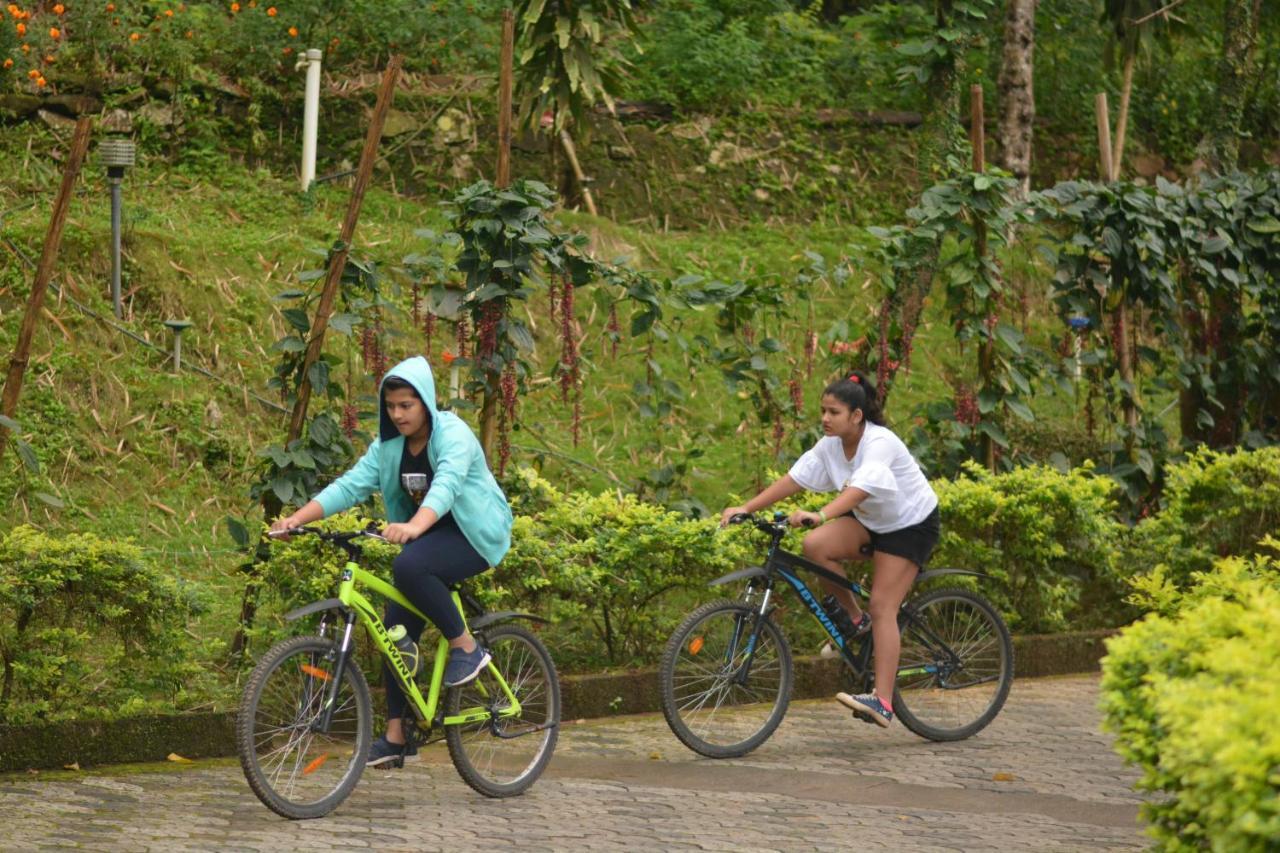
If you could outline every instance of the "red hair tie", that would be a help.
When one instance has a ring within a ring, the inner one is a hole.
[[[860,384],[860,377],[856,374],[851,374],[848,378],[849,380]]]

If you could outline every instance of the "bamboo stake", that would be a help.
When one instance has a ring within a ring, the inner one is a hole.
[[[1105,182],[1113,180],[1111,140],[1108,104],[1106,92],[1098,92],[1095,98],[1095,111],[1100,158],[1100,178]]]
[[[15,413],[29,359],[31,345],[46,293],[57,258],[75,183],[82,167],[90,140],[92,120],[83,116],[76,123],[68,157],[44,242],[33,285],[10,364],[0,404],[0,413],[11,419]],[[7,445],[7,429],[0,425],[0,458]]]
[[[512,10],[504,10],[499,76],[498,103],[498,151],[495,180],[495,185],[499,188],[510,186],[511,108],[514,68],[514,18]],[[481,448],[487,461],[493,464],[498,434],[498,402],[500,398],[500,375],[486,370],[484,391],[479,418]]]
[[[560,134],[560,141],[580,188],[589,213],[595,217],[598,213],[591,190],[587,184],[587,180],[578,160],[574,143],[567,130],[562,130]]]
[[[1122,404],[1124,419],[1129,432],[1126,444],[1132,449],[1133,443],[1133,432],[1137,424],[1137,410],[1134,400],[1136,393],[1128,332],[1129,323],[1127,303],[1123,293],[1119,303],[1112,315],[1118,349],[1118,366],[1121,378],[1133,391],[1125,395]],[[1096,116],[1100,155],[1100,172],[1103,182],[1113,182],[1117,179],[1118,169],[1112,158],[1112,154],[1107,97],[1105,91],[1096,94]],[[1115,271],[1112,270],[1112,287],[1116,286]]]
[[[1110,176],[1111,181],[1118,180],[1121,173],[1129,114],[1132,85],[1136,56],[1136,52],[1128,55],[1125,60],[1121,93],[1121,99],[1117,121],[1115,139],[1112,148],[1112,158]]]
[[[971,109],[970,136],[972,151],[972,168],[975,173],[985,173],[985,143],[983,90],[981,85],[973,84],[970,91],[970,105]],[[988,329],[987,336],[979,350],[979,376],[981,389],[990,388],[994,359],[994,329]],[[996,471],[995,443],[989,434],[983,433],[980,437],[980,447],[983,465],[992,471]],[[980,263],[984,261],[988,251],[986,223],[975,216],[975,251]]]
[[[498,119],[498,155],[496,175],[496,185],[500,188],[506,188],[511,182],[510,167],[510,155],[512,136],[512,99],[514,36],[514,16],[511,8],[503,11],[503,24],[500,60]]]
[[[365,193],[369,184],[387,114],[393,97],[403,59],[398,55],[391,57],[384,73],[356,175],[351,197],[336,246],[328,265],[327,274],[304,360],[297,396],[291,418],[287,442],[300,437],[305,419],[311,391],[309,371],[320,356],[332,307],[345,266]]]

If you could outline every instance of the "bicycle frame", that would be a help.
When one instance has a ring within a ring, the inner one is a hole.
[[[344,670],[354,648],[354,630],[357,620],[366,627],[383,657],[388,660],[412,708],[421,720],[431,725],[460,725],[519,716],[522,708],[510,686],[492,661],[487,669],[497,682],[509,704],[495,715],[483,707],[462,709],[460,713],[446,717],[437,717],[442,690],[444,670],[449,648],[446,640],[441,636],[436,649],[431,678],[425,698],[398,650],[390,639],[373,603],[356,588],[363,586],[402,606],[423,619],[428,619],[394,587],[349,560],[342,570],[337,598],[312,606],[340,605],[344,623],[342,639],[324,712],[316,725],[317,730],[326,731],[331,722]],[[454,590],[452,597],[466,627],[466,618],[459,594]],[[485,693],[484,685],[475,683],[473,688]]]
[[[757,524],[758,529],[767,530],[772,538],[764,566],[747,573],[749,580],[747,600],[758,581],[763,583],[764,595],[757,610],[746,652],[746,659],[734,680],[744,684],[749,674],[762,618],[768,615],[775,577],[781,577],[796,593],[825,632],[845,663],[863,683],[863,689],[870,689],[873,676],[871,667],[872,643],[865,641],[858,643],[856,654],[832,622],[818,599],[799,575],[799,571],[807,571],[847,589],[864,601],[869,597],[869,591],[857,582],[841,576],[800,556],[781,549],[780,544],[785,531],[777,526]],[[958,664],[960,658],[927,626],[916,618],[907,600],[900,611],[905,616],[907,625],[947,660]],[[941,668],[933,664],[900,668],[896,676],[938,675]],[[730,575],[712,583],[724,582]],[[732,648],[736,646],[738,638],[734,637]]]

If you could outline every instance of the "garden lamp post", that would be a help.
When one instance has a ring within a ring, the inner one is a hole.
[[[1068,319],[1068,324],[1073,332],[1073,379],[1078,383],[1081,377],[1081,339],[1091,324],[1088,316],[1073,316]]]
[[[168,320],[163,323],[172,330],[174,335],[173,346],[173,371],[176,375],[181,372],[181,344],[182,334],[185,330],[193,325],[191,322],[183,320]]]
[[[112,261],[111,290],[114,314],[117,319],[122,318],[121,290],[121,186],[126,168],[135,165],[136,146],[133,141],[125,139],[108,139],[100,144],[99,152],[102,163],[107,167],[111,196]]]

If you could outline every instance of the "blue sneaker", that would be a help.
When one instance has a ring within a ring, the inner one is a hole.
[[[836,700],[853,711],[855,717],[865,722],[874,723],[887,728],[893,721],[893,713],[883,705],[878,696],[874,693],[861,694],[854,696],[841,692],[836,695]]]
[[[381,766],[394,767],[402,767],[407,760],[416,760],[418,756],[417,747],[411,744],[398,744],[390,742],[384,735],[373,742],[370,748],[366,764],[367,767],[377,767]]]
[[[451,688],[465,684],[475,679],[491,660],[490,653],[478,644],[473,651],[467,653],[457,647],[450,650],[443,681],[444,686]]]

